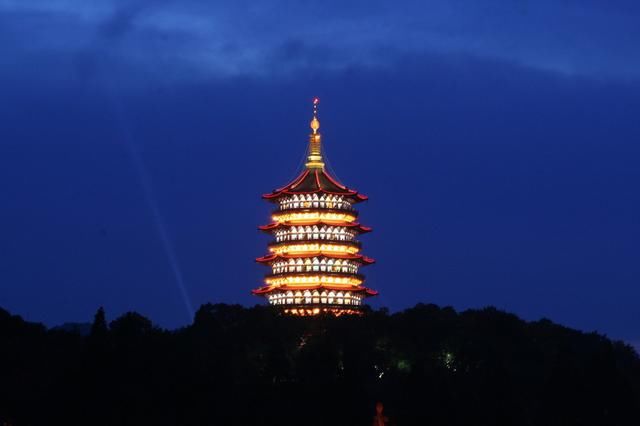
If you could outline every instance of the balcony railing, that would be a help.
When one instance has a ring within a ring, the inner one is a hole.
[[[342,242],[340,241],[349,242],[355,241],[356,233],[349,231],[343,233],[327,232],[319,232],[284,232],[275,235],[275,242],[310,241],[314,240],[323,241]]]
[[[319,239],[315,239],[310,239],[295,240],[285,241],[273,241],[267,245],[270,247],[274,247],[282,245],[289,245],[320,244],[318,245],[325,244],[340,246],[345,246],[361,248],[362,244],[359,240],[341,240]]]

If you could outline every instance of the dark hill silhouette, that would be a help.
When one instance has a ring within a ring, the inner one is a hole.
[[[461,312],[422,303],[402,312],[372,311],[360,318],[292,318],[280,316],[267,307],[244,308],[236,305],[208,304],[198,309],[193,325],[174,331],[160,329],[138,313],[128,313],[108,323],[104,310],[98,310],[89,334],[31,323],[0,309],[0,424],[25,425],[370,425],[376,401],[383,401],[391,425],[562,425],[640,425],[640,360],[633,348],[594,333],[583,333],[546,321],[526,322],[513,315],[491,308]]]
[[[84,323],[68,322],[54,327],[53,326],[52,330],[57,331],[62,331],[66,332],[79,334],[83,336],[90,335],[92,323]]]

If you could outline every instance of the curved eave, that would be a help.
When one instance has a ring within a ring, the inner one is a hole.
[[[316,221],[302,222],[291,223],[289,222],[274,222],[267,225],[259,226],[258,229],[262,231],[269,232],[276,229],[281,228],[286,228],[292,226],[301,226],[324,225],[328,226],[341,227],[356,228],[361,234],[371,232],[373,228],[362,225],[357,222],[347,222],[343,224],[336,224],[321,220],[314,220]]]
[[[358,191],[349,188],[341,184],[322,169],[307,169],[290,183],[269,193],[262,196],[265,199],[275,201],[280,197],[286,195],[312,194],[317,193],[325,193],[333,195],[340,195],[351,198],[356,202],[364,201],[368,199],[366,195],[358,193]]]
[[[279,198],[286,195],[304,195],[318,193],[324,193],[334,195],[340,195],[348,197],[354,200],[354,202],[360,202],[365,201],[369,199],[369,197],[356,191],[351,190],[348,192],[340,192],[330,191],[322,189],[318,189],[311,191],[289,191],[291,190],[276,191],[267,194],[263,194],[261,198],[271,201],[275,201]]]
[[[293,255],[285,254],[270,254],[262,257],[256,258],[256,262],[265,264],[269,264],[277,260],[282,259],[310,258],[317,257],[324,257],[333,259],[354,260],[359,262],[365,265],[369,265],[375,263],[375,259],[359,254],[355,254],[351,255],[347,254],[333,254],[327,255],[321,252],[322,253]]]
[[[355,293],[364,293],[368,296],[375,296],[379,294],[378,291],[362,286],[355,286],[352,288],[347,288],[339,286],[325,285],[307,285],[309,286],[298,285],[294,286],[284,285],[276,286],[268,285],[252,290],[252,294],[257,295],[264,295],[277,290],[280,291],[285,291],[292,290],[290,291],[309,290],[318,290],[322,289],[338,291],[347,291]]]

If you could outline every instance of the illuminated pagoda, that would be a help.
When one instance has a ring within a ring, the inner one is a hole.
[[[258,228],[272,235],[274,239],[269,245],[269,254],[255,260],[270,267],[271,271],[265,278],[265,285],[252,291],[255,295],[266,297],[270,304],[281,308],[286,314],[301,315],[313,315],[323,313],[338,315],[360,313],[364,298],[376,295],[376,291],[363,286],[364,276],[359,273],[360,267],[372,264],[374,260],[360,253],[361,245],[357,238],[360,234],[370,232],[371,228],[362,225],[357,221],[358,213],[354,208],[354,204],[367,200],[366,196],[341,184],[326,172],[323,159],[317,107],[319,102],[317,98],[313,101],[313,117],[310,124],[312,131],[309,137],[307,161],[301,174],[287,185],[262,197],[275,205],[271,223]]]

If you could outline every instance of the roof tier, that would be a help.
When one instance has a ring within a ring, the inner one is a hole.
[[[363,265],[367,265],[375,263],[375,259],[359,254],[336,254],[332,253],[327,255],[323,253],[310,253],[302,254],[297,255],[289,254],[272,254],[257,258],[255,262],[269,264],[278,260],[284,260],[302,258],[324,257],[334,259],[353,260],[362,263]]]
[[[263,198],[268,200],[275,201],[282,196],[291,195],[321,193],[325,193],[335,195],[341,195],[353,199],[354,202],[366,201],[369,198],[365,195],[360,193],[341,184],[327,173],[323,168],[307,168],[295,179],[290,183],[283,187],[275,190],[268,194],[264,194]]]
[[[263,286],[257,289],[252,290],[252,293],[256,295],[262,295],[276,291],[284,291],[315,290],[319,290],[323,289],[337,291],[346,291],[358,293],[364,293],[368,296],[374,296],[378,294],[378,292],[372,289],[362,286],[347,287],[323,284],[321,285],[277,285],[279,286],[269,285]]]
[[[365,233],[373,231],[371,227],[364,226],[357,222],[348,222],[337,224],[332,222],[321,220],[312,220],[307,222],[297,221],[295,223],[291,223],[287,221],[283,222],[274,222],[263,226],[259,226],[259,229],[263,231],[269,232],[277,229],[288,228],[292,226],[303,226],[322,225],[352,228],[354,228],[361,233]]]

